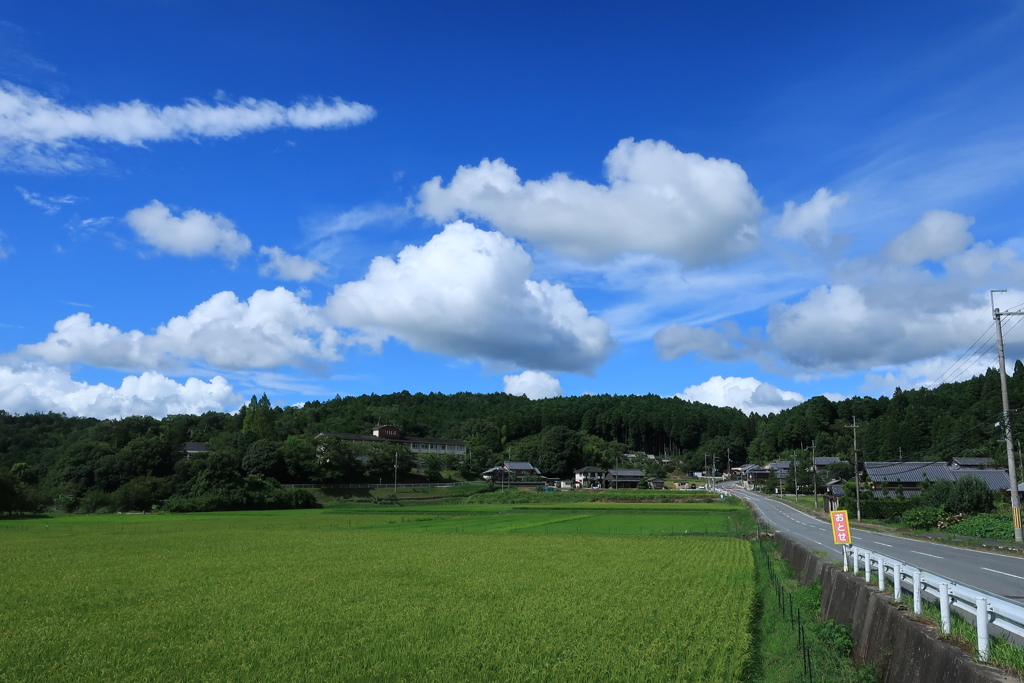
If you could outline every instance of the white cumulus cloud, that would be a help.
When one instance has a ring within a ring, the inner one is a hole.
[[[326,101],[320,98],[285,106],[273,101],[244,98],[234,102],[206,103],[192,99],[179,106],[158,106],[137,100],[71,108],[35,91],[5,81],[0,83],[0,166],[22,167],[34,170],[73,170],[89,165],[88,156],[76,151],[82,142],[114,143],[139,146],[149,142],[201,137],[231,138],[246,133],[284,127],[305,129],[338,128],[364,123],[375,115],[373,107],[336,98]]]
[[[259,254],[266,256],[268,260],[260,266],[259,273],[264,276],[285,280],[304,282],[308,281],[321,274],[325,271],[324,265],[318,261],[289,254],[279,247],[260,246]]]
[[[767,369],[805,375],[872,370],[901,377],[900,367],[931,367],[927,360],[949,358],[968,348],[993,325],[988,291],[1002,283],[1017,283],[1024,280],[1024,256],[1019,239],[1000,245],[975,242],[969,231],[972,218],[945,211],[930,211],[918,222],[877,252],[833,264],[826,276],[828,282],[810,288],[801,298],[769,307],[767,326],[742,333],[720,326],[716,328],[667,325],[654,338],[662,358],[671,359],[692,351],[714,360],[731,360],[733,356],[755,360]],[[1020,289],[1007,292],[1005,301],[1014,306],[1024,298]]]
[[[15,354],[56,364],[83,363],[99,367],[126,369],[173,369],[196,362],[227,369],[267,369],[285,366],[315,366],[338,359],[339,334],[325,319],[320,308],[303,303],[296,294],[280,287],[271,291],[259,290],[244,302],[231,292],[220,292],[194,308],[186,315],[173,318],[149,335],[135,329],[125,332],[104,323],[94,322],[87,313],[77,313],[56,323],[54,331],[42,342],[20,346]]]
[[[382,256],[374,259],[364,280],[338,285],[325,306],[336,323],[375,335],[380,341],[393,336],[415,349],[468,359],[512,363],[522,368],[553,371],[590,372],[604,361],[614,346],[607,323],[592,315],[566,286],[528,279],[534,267],[530,256],[512,239],[498,233],[479,230],[469,223],[457,220],[423,246],[406,246],[394,260]]]
[[[219,214],[209,214],[196,210],[187,210],[179,217],[172,214],[169,208],[156,199],[144,207],[131,210],[125,216],[126,222],[141,239],[157,249],[175,255],[191,257],[207,255],[217,255],[233,262],[251,251],[251,242],[247,236],[237,231],[233,222]]]
[[[763,415],[793,407],[802,403],[805,399],[800,393],[782,390],[752,377],[730,377],[714,376],[705,382],[687,388],[675,397],[685,400],[703,403],[716,406],[737,408],[747,414],[758,413]]]
[[[438,176],[421,186],[417,211],[441,223],[461,215],[484,219],[500,230],[568,256],[586,260],[610,260],[625,252],[663,254],[692,267],[725,262],[746,254],[756,246],[762,203],[743,169],[733,162],[679,151],[664,141],[623,139],[605,158],[607,185],[594,185],[557,172],[546,180],[521,180],[515,169],[502,160],[483,160],[477,167],[460,167],[447,187]]]
[[[974,241],[969,229],[975,219],[957,213],[941,210],[927,211],[920,221],[894,239],[884,250],[885,256],[896,264],[915,265],[926,260],[937,261],[961,253]]]
[[[102,418],[121,418],[132,415],[150,415],[161,418],[169,414],[199,414],[209,411],[225,411],[239,404],[240,397],[224,378],[217,376],[207,382],[191,377],[182,384],[158,373],[146,372],[138,376],[126,376],[118,387],[75,381],[66,370],[43,364],[33,363],[20,366],[0,366],[0,409],[17,414],[44,412],[64,413],[69,415]]]
[[[532,400],[558,397],[562,395],[561,385],[558,379],[544,372],[528,370],[516,375],[507,375],[503,377],[504,393],[517,396],[523,395]]]
[[[775,228],[776,236],[793,239],[802,239],[813,246],[823,246],[828,243],[830,234],[830,221],[833,214],[850,200],[848,194],[833,194],[826,188],[819,188],[808,202],[799,205],[791,201],[785,202],[783,213]]]

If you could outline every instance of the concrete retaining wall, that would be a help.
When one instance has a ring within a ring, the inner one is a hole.
[[[873,665],[885,683],[976,683],[997,681],[1003,683],[1019,680],[1005,674],[1002,670],[975,662],[958,648],[938,639],[934,628],[914,620],[912,612],[898,609],[891,603],[889,597],[866,585],[863,579],[855,577],[780,533],[776,533],[782,544],[782,553],[804,586],[820,580],[822,589],[821,616],[852,627],[853,657],[856,662]]]

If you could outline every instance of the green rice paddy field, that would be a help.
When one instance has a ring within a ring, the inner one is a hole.
[[[0,523],[0,681],[144,680],[277,681],[361,680],[382,681],[656,680],[739,681],[749,657],[754,560],[748,543],[734,536],[750,522],[736,506],[709,504],[687,506],[594,504],[581,506],[435,506],[391,508],[361,505],[325,510],[194,515],[82,516]]]

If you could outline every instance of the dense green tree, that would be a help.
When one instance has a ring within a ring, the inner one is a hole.
[[[265,392],[258,400],[254,394],[244,415],[242,425],[242,432],[254,435],[255,439],[274,439],[276,435],[275,425],[276,419],[276,414]]]
[[[849,480],[853,478],[854,472],[853,464],[844,460],[839,462],[833,463],[827,466],[825,476],[828,480],[840,479],[845,480]]]
[[[161,497],[161,493],[165,483],[156,478],[143,476],[135,478],[121,486],[112,494],[112,500],[116,510],[123,512],[134,511],[143,511],[150,510]]]
[[[312,439],[299,436],[289,436],[281,445],[281,454],[286,470],[286,479],[282,480],[291,483],[302,483],[311,482],[314,475],[318,470],[319,466],[317,459],[316,445]]]
[[[351,444],[336,436],[324,435],[317,438],[315,442],[315,462],[307,466],[307,472],[311,482],[321,484],[338,484],[362,475],[362,464],[359,456],[364,455]]]
[[[25,503],[22,494],[22,489],[23,485],[16,481],[6,469],[0,468],[0,513],[9,514],[24,511]]]
[[[282,481],[287,478],[288,470],[282,451],[277,442],[264,438],[256,441],[248,447],[241,463],[241,467],[246,474],[259,474]]]
[[[567,477],[582,464],[583,444],[579,433],[562,425],[555,425],[543,429],[540,435],[535,461],[530,462],[547,476]]]
[[[400,480],[411,472],[414,461],[407,447],[388,444],[375,444],[367,450],[367,457],[364,467],[365,476],[375,479],[390,481],[396,477]]]

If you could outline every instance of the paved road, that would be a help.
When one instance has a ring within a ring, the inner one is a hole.
[[[1024,558],[955,547],[883,533],[871,532],[854,527],[852,532],[854,543],[859,547],[876,552],[931,573],[943,576],[963,585],[997,595],[1024,605]],[[814,550],[822,550],[841,562],[842,552],[834,544],[829,524],[771,498],[735,487],[726,490],[750,502],[771,526]]]

